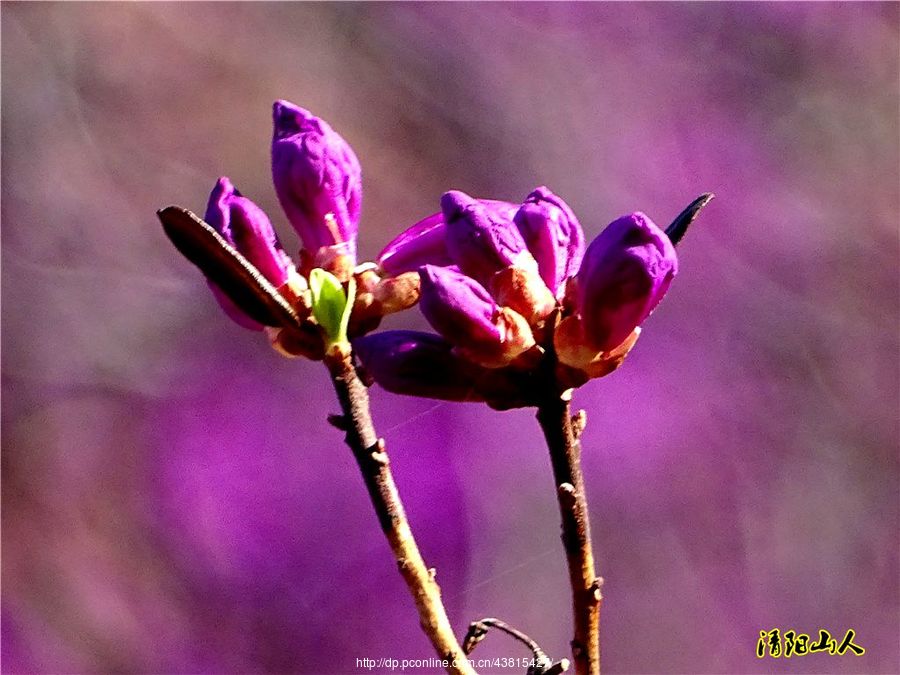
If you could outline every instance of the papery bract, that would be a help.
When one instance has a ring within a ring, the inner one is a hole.
[[[377,259],[382,270],[389,274],[394,275],[416,270],[423,265],[449,266],[453,262],[447,249],[446,234],[446,225],[443,212],[438,212],[412,225],[384,247]],[[511,221],[518,208],[514,203],[482,199],[478,201],[492,214],[500,220]]]
[[[514,217],[514,221],[524,239],[526,246],[537,262],[541,277],[555,296],[559,297],[564,289],[566,279],[574,275],[580,266],[584,252],[585,244],[583,231],[575,215],[565,202],[545,187],[538,187],[529,195]]]
[[[361,205],[361,170],[357,157],[347,142],[324,121],[306,110],[286,101],[275,101],[273,109],[272,175],[278,198],[289,220],[298,233],[306,249],[314,255],[323,247],[343,245],[346,254],[355,259],[356,241]]]
[[[580,269],[576,277],[576,307],[581,319],[583,335],[588,345],[602,351],[609,351],[621,344],[650,313],[662,299],[677,271],[678,265],[675,249],[668,237],[643,213],[637,212],[615,220],[596,237],[587,249]]]

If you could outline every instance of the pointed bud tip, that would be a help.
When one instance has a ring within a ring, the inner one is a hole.
[[[216,182],[215,187],[224,191],[232,192],[236,191],[233,183],[228,176],[220,176]]]
[[[311,112],[286,100],[279,99],[273,103],[273,114],[274,134],[276,138],[281,138],[295,134],[320,124],[320,120]]]
[[[439,283],[445,269],[441,267],[428,264],[421,266],[418,270],[419,276],[423,283],[432,284]]]
[[[454,219],[472,204],[477,201],[466,193],[458,190],[451,190],[443,194],[440,201],[442,211],[445,219],[449,221]]]
[[[545,185],[541,185],[536,187],[530,194],[529,197],[533,196],[543,198],[553,195],[552,191]]]

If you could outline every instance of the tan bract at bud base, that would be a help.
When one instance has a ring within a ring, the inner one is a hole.
[[[311,311],[312,303],[310,290],[306,278],[299,274],[296,269],[292,267],[289,271],[289,275],[287,281],[283,284],[277,290],[291,305],[297,312],[301,319],[307,317]]]
[[[389,277],[381,280],[374,290],[374,297],[381,305],[383,314],[388,314],[408,309],[419,301],[421,280],[418,272],[407,272],[394,277]]]
[[[490,291],[499,304],[512,308],[525,317],[529,324],[534,325],[542,321],[552,312],[556,305],[556,300],[550,290],[537,272],[535,264],[534,269],[516,266],[510,266],[494,274],[490,281]]]
[[[598,351],[588,345],[584,337],[580,319],[576,314],[565,318],[558,325],[554,334],[554,347],[559,361],[565,365],[583,371],[591,378],[601,377],[610,373],[619,367],[636,342],[641,332],[640,327],[635,328],[623,342],[615,348],[607,352]]]
[[[353,275],[356,280],[357,288],[357,294],[370,293],[374,293],[375,288],[381,280],[377,266],[373,263],[369,262],[357,266],[353,271]]]
[[[491,349],[471,349],[457,348],[461,355],[478,364],[488,368],[500,368],[508,365],[517,359],[520,355],[534,347],[536,343],[529,324],[523,316],[511,308],[505,307],[500,307],[495,317],[494,322],[500,332],[501,338],[500,344]]]
[[[353,276],[355,265],[355,261],[352,255],[348,254],[346,244],[341,243],[333,245],[321,247],[315,254],[313,258],[312,266],[321,268],[334,275],[341,283],[345,283]]]

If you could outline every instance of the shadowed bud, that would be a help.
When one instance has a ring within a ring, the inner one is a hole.
[[[217,182],[210,196],[204,220],[215,229],[231,246],[245,257],[276,289],[287,281],[293,264],[282,248],[273,227],[265,213],[249,199],[241,195],[227,177],[221,177]]]
[[[487,285],[493,274],[510,266],[516,266],[537,273],[537,264],[527,249],[523,238],[511,219],[501,217],[477,200],[460,191],[451,191],[444,194],[441,199],[442,212],[446,223],[446,245],[451,258],[464,273]]]
[[[221,177],[212,190],[205,215],[205,221],[233,248],[243,255],[275,288],[279,288],[294,276],[294,267],[289,257],[282,249],[277,236],[266,214],[253,202],[239,193],[227,177]],[[254,330],[261,330],[263,326],[247,316],[216,284],[209,282],[210,287],[225,313],[241,326]]]
[[[474,382],[478,374],[486,373],[484,369],[469,362],[454,353],[453,345],[437,335],[406,330],[382,332],[355,339],[353,343],[354,350],[364,367],[379,385],[393,393],[453,401],[483,401],[482,397],[475,392]]]
[[[470,277],[448,269],[432,266],[423,266],[420,270],[421,283],[420,296],[420,307],[427,320],[440,334],[457,347],[468,358],[486,367],[497,367],[505,365],[534,345],[534,339],[528,324],[520,314],[506,307],[500,308],[481,285]]]
[[[537,261],[541,278],[557,298],[564,289],[565,280],[576,273],[583,257],[585,244],[583,231],[575,215],[564,201],[545,187],[537,187],[527,198],[516,214],[514,220],[525,242],[528,249]]]
[[[677,258],[674,247],[668,237],[643,213],[637,212],[613,221],[588,247],[576,279],[576,303],[585,340],[590,347],[604,352],[612,350],[622,343],[659,303],[677,272]]]
[[[446,241],[446,227],[443,213],[439,212],[420,221],[410,227],[385,246],[377,259],[382,270],[391,275],[396,275],[415,270],[424,265],[450,266],[452,262]],[[511,220],[518,208],[514,203],[492,200],[478,200],[488,211],[500,220]]]
[[[305,248],[314,256],[323,247],[334,247],[355,261],[356,240],[361,204],[361,170],[356,156],[348,143],[325,122],[306,110],[286,101],[276,101],[273,107],[274,132],[272,146],[272,175],[278,198],[289,220],[298,233]]]

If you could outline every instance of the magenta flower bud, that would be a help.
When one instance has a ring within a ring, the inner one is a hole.
[[[420,307],[425,317],[436,330],[470,360],[487,367],[498,367],[506,364],[534,345],[534,338],[526,320],[512,309],[499,307],[484,288],[472,278],[450,269],[427,265],[419,269],[421,282],[420,297]]]
[[[371,334],[353,341],[354,350],[367,371],[382,388],[393,393],[453,401],[483,401],[482,397],[474,390],[477,375],[491,372],[465,360],[454,353],[452,345],[441,337],[432,334],[406,330],[397,330]]]
[[[446,234],[446,226],[443,212],[438,212],[414,224],[389,243],[378,256],[377,260],[382,270],[391,275],[396,275],[415,270],[424,265],[450,266],[453,262],[447,249]],[[517,205],[508,202],[493,200],[478,200],[493,215],[501,220],[510,221],[518,209]]]
[[[220,177],[211,193],[204,220],[232,247],[242,255],[277,289],[288,281],[294,264],[284,251],[266,214],[253,202],[240,194],[227,177]],[[227,315],[240,325],[251,330],[262,330],[262,325],[248,316],[214,283],[210,281],[209,286],[220,305]]]
[[[537,187],[527,198],[515,216],[514,221],[525,242],[528,249],[537,261],[540,276],[556,297],[560,297],[564,290],[566,280],[577,272],[584,254],[585,243],[582,229],[575,215],[565,202],[545,187]]]
[[[293,264],[281,245],[270,221],[264,212],[251,200],[242,196],[227,177],[220,177],[211,193],[204,220],[211,226],[236,250],[240,253],[277,289],[287,281]]]
[[[272,146],[272,175],[278,198],[289,220],[299,235],[305,248],[314,255],[321,247],[343,245],[345,253],[355,259],[356,240],[361,208],[361,169],[357,158],[348,143],[325,122],[306,110],[281,99],[273,105],[274,132]]]
[[[486,285],[495,273],[512,265],[537,271],[535,261],[528,251],[522,236],[511,219],[503,218],[485,207],[481,202],[460,191],[449,191],[442,196],[441,205],[446,227],[446,245],[451,258],[465,273]]]
[[[456,346],[482,346],[493,347],[501,342],[501,334],[493,320],[499,308],[485,289],[475,280],[463,274],[436,266],[426,265],[420,269],[421,286],[420,295],[420,309],[435,330]]]
[[[593,348],[606,352],[618,347],[659,303],[677,272],[677,258],[674,247],[667,235],[643,213],[638,212],[616,219],[596,237],[587,249],[577,277],[576,301],[585,340]]]

